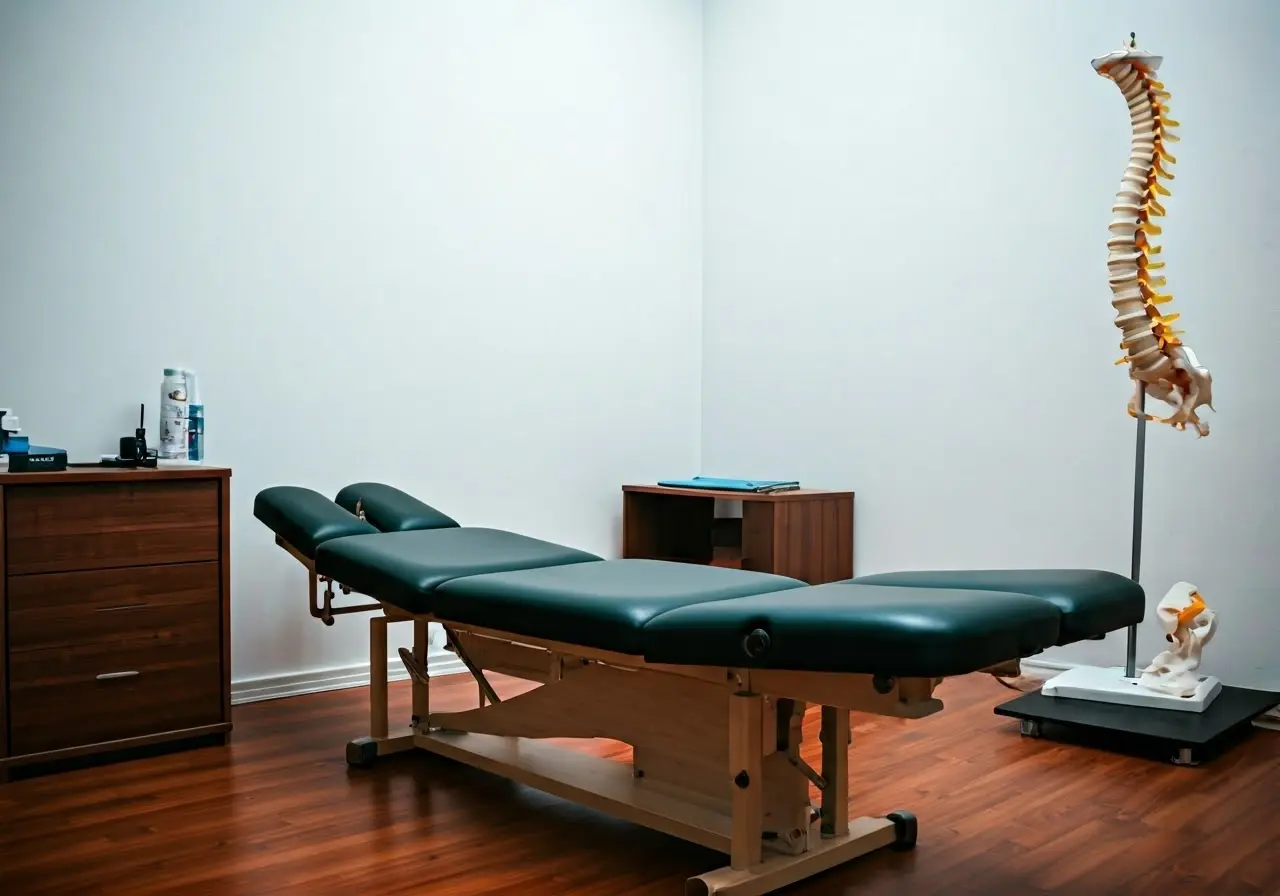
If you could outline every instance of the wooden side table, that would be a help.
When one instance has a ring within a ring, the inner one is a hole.
[[[784,575],[814,584],[850,578],[853,574],[853,492],[805,489],[769,494],[664,487],[655,485],[623,485],[623,557],[659,559],[725,566]],[[742,501],[742,518],[716,518],[715,501]]]

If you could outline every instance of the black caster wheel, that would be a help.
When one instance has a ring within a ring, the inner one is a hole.
[[[377,749],[377,743],[371,738],[365,737],[349,741],[346,747],[346,760],[348,765],[355,768],[368,769],[373,766],[378,754]]]
[[[891,847],[894,851],[908,851],[915,848],[917,841],[917,819],[910,811],[899,810],[890,813],[884,817],[893,822],[895,827],[895,840]]]

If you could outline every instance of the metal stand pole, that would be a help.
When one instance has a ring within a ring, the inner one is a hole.
[[[1145,435],[1146,431],[1145,406],[1146,393],[1144,387],[1137,392],[1137,409],[1138,413],[1136,442],[1131,567],[1131,577],[1135,582],[1139,582],[1142,544],[1143,500],[1145,465]],[[1125,677],[1132,679],[1136,674],[1137,636],[1137,624],[1128,626]]]

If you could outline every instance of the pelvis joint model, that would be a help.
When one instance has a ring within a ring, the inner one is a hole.
[[[1166,265],[1158,257],[1163,249],[1152,242],[1163,230],[1154,220],[1166,214],[1160,198],[1171,194],[1163,182],[1174,178],[1169,169],[1175,161],[1167,146],[1178,139],[1173,132],[1178,123],[1169,117],[1169,94],[1155,77],[1163,58],[1138,49],[1132,37],[1122,49],[1091,61],[1095,70],[1118,85],[1129,107],[1132,132],[1131,151],[1114,205],[1108,245],[1108,267],[1116,325],[1122,332],[1121,348],[1127,353],[1116,364],[1127,363],[1135,387],[1128,412],[1136,418],[1143,393],[1173,406],[1170,417],[1143,416],[1184,431],[1189,422],[1201,437],[1208,434],[1209,426],[1197,417],[1197,408],[1212,407],[1212,376],[1170,325],[1181,315],[1166,310],[1173,296],[1162,291],[1166,278],[1157,272]]]
[[[1186,582],[1179,582],[1172,587],[1158,605],[1156,615],[1171,646],[1155,656],[1152,661],[1141,673],[1140,684],[1152,690],[1178,697],[1189,697],[1195,693],[1202,680],[1196,673],[1200,665],[1203,647],[1210,642],[1217,628],[1216,614],[1207,607],[1196,586]]]

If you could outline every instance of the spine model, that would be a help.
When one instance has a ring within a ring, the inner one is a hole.
[[[1179,123],[1169,118],[1169,94],[1155,77],[1163,58],[1138,49],[1133,34],[1122,49],[1091,61],[1096,72],[1117,84],[1129,108],[1132,138],[1130,154],[1114,204],[1108,247],[1108,269],[1116,326],[1121,330],[1121,347],[1126,353],[1116,364],[1127,364],[1135,388],[1127,410],[1137,418],[1142,393],[1171,405],[1174,413],[1164,418],[1143,414],[1145,419],[1167,424],[1184,431],[1189,422],[1201,437],[1208,434],[1210,427],[1196,416],[1199,406],[1212,407],[1212,378],[1171,325],[1180,315],[1167,309],[1173,297],[1164,291],[1166,277],[1158,273],[1166,265],[1159,257],[1163,248],[1152,241],[1163,229],[1153,220],[1166,214],[1161,199],[1171,194],[1164,182],[1174,179],[1170,169],[1176,161],[1167,146],[1178,139],[1174,131]]]

